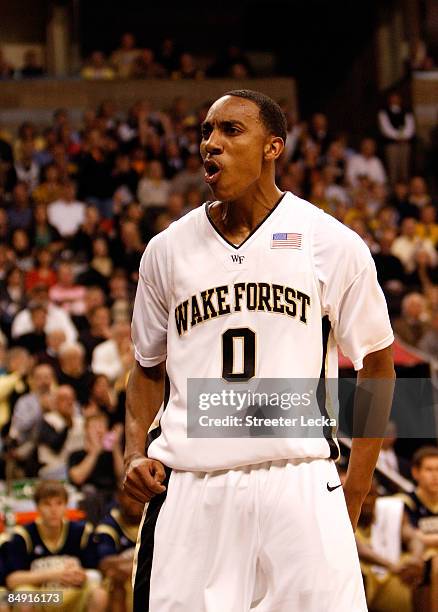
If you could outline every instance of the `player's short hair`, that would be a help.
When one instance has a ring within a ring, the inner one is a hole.
[[[420,469],[424,460],[431,457],[438,458],[438,447],[430,446],[424,446],[419,449],[414,453],[412,461],[412,466],[418,469]]]
[[[271,98],[263,93],[247,89],[242,89],[238,90],[232,90],[225,93],[224,95],[238,97],[252,101],[259,107],[260,117],[267,131],[274,135],[282,138],[284,142],[286,142],[287,132],[287,123],[285,115],[280,106]]]
[[[55,497],[59,497],[63,499],[67,503],[68,499],[68,495],[67,491],[65,487],[61,482],[54,480],[46,480],[40,482],[36,487],[34,493],[34,500],[37,505],[44,500]]]

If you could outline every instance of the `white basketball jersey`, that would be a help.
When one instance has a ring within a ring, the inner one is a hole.
[[[151,240],[142,258],[132,325],[132,331],[136,360],[146,368],[165,361],[170,383],[170,397],[161,420],[161,435],[149,446],[148,455],[172,468],[194,471],[211,471],[281,459],[330,457],[330,446],[324,438],[208,439],[187,437],[187,380],[191,378],[224,378],[244,368],[257,378],[319,378],[325,357],[324,371],[327,376],[337,377],[337,344],[359,370],[365,354],[388,347],[394,341],[385,300],[377,281],[375,267],[368,248],[358,235],[311,204],[287,192],[261,224],[237,247],[220,234],[210,218],[207,204],[191,212]],[[324,356],[322,320],[327,315],[331,328]]]

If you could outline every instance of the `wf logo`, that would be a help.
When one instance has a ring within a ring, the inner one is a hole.
[[[232,253],[231,258],[234,263],[237,263],[242,264],[245,257],[241,255],[233,254]]]

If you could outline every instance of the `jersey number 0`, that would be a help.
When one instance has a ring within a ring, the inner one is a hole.
[[[222,378],[228,381],[246,381],[255,376],[255,365],[256,337],[255,332],[248,328],[236,328],[234,329],[229,329],[222,334]]]

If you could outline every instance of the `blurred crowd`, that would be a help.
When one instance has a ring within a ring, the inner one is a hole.
[[[140,47],[132,33],[126,32],[121,37],[119,46],[109,55],[98,49],[93,50],[84,61],[79,73],[82,78],[95,80],[167,78],[176,79],[195,79],[225,77],[240,79],[254,76],[254,69],[247,54],[239,45],[231,44],[210,60],[195,56],[177,43],[175,39],[170,37],[163,39],[157,47]],[[24,53],[21,66],[16,66],[7,59],[7,54],[0,49],[0,80],[46,78],[48,74],[40,55],[35,49],[27,49]]]
[[[71,76],[78,76],[90,80],[135,79],[158,79],[162,78],[183,79],[226,78],[244,79],[257,76],[257,69],[252,64],[247,51],[237,44],[230,44],[222,52],[215,54],[206,53],[201,56],[194,55],[171,37],[166,37],[157,45],[140,46],[134,34],[126,31],[121,37],[118,45],[109,55],[100,49],[95,49],[83,60],[83,64],[79,71],[74,71]],[[24,52],[21,66],[14,65],[7,58],[7,54],[0,49],[0,80],[44,78],[49,75],[39,51],[29,48]],[[409,42],[409,50],[405,65],[406,74],[416,71],[427,71],[436,69],[438,58],[434,57],[423,39],[417,38]],[[270,71],[272,76],[276,66],[272,66]]]
[[[0,408],[1,447],[0,478],[9,480],[26,477],[38,478],[42,482],[67,481],[82,493],[81,506],[95,533],[105,533],[111,540],[109,561],[83,559],[84,567],[100,568],[109,580],[113,610],[125,610],[126,601],[119,588],[132,568],[133,543],[141,512],[126,519],[117,490],[123,470],[123,427],[126,380],[134,359],[130,337],[130,318],[141,255],[151,237],[210,198],[199,154],[200,126],[211,102],[194,109],[186,98],[179,97],[166,109],[153,108],[145,99],[137,101],[125,112],[107,99],[96,109],[85,110],[80,125],[74,125],[66,108],[55,111],[52,123],[39,131],[30,121],[22,124],[15,134],[0,130]],[[376,117],[376,132],[352,143],[348,134],[334,132],[327,116],[319,112],[301,121],[285,101],[280,101],[288,119],[287,147],[278,165],[278,186],[307,199],[356,231],[369,244],[398,338],[433,358],[438,357],[438,243],[437,200],[438,135],[433,133],[425,164],[417,165],[415,118],[399,92],[391,92]],[[435,567],[421,565],[417,552],[433,545],[422,541],[422,524],[418,522],[403,536],[415,552],[413,564],[386,564],[402,583],[416,588],[423,581],[432,589]],[[438,458],[432,453],[431,480],[421,485],[418,498],[432,517],[438,514]],[[5,565],[9,589],[26,584],[35,559],[29,554],[26,567]],[[5,544],[10,560],[29,541],[42,548],[36,533],[19,534]],[[57,498],[65,512],[65,491],[50,487],[36,499],[39,510],[45,500]],[[380,459],[388,468],[399,471],[399,459],[390,444]],[[106,609],[105,596],[97,587],[87,600],[93,609]],[[85,584],[86,569],[76,568],[76,586]],[[131,543],[122,563],[118,556],[123,538]],[[364,538],[371,537],[369,517],[364,519]],[[69,579],[58,570],[56,580],[65,586]],[[94,536],[90,536],[90,553],[96,556]],[[428,523],[436,540],[438,527]],[[46,574],[36,585],[50,581]],[[127,571],[117,573],[119,565]]]
[[[119,47],[108,56],[99,50],[94,50],[88,58],[81,72],[81,76],[86,79],[100,79],[129,78],[134,79],[157,78],[186,79],[196,79],[221,77],[240,78],[246,78],[254,76],[254,70],[246,53],[237,45],[230,45],[220,54],[211,61],[205,63],[186,50],[182,49],[173,38],[165,38],[157,48],[148,47],[144,48],[139,48],[133,33],[124,33],[121,38]]]

